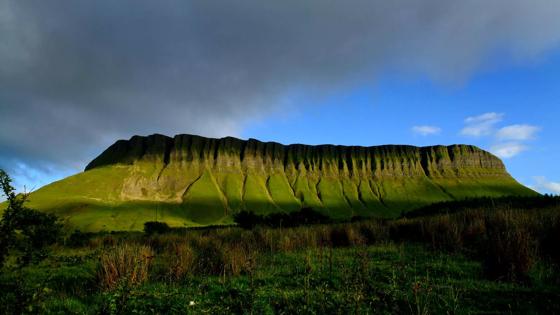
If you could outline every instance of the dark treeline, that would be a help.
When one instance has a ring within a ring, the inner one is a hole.
[[[322,224],[347,223],[372,220],[379,221],[386,221],[372,217],[368,217],[354,216],[347,220],[334,220],[312,208],[306,207],[298,211],[289,213],[281,212],[264,215],[257,214],[251,211],[243,210],[233,215],[234,225],[217,225],[197,227],[169,227],[166,223],[154,221],[145,223],[144,231],[147,235],[171,233],[179,233],[186,232],[190,230],[209,230],[226,228],[232,226],[238,226],[244,229],[251,229],[257,226],[276,228],[305,226],[309,225]],[[538,196],[510,196],[494,198],[488,197],[471,198],[462,200],[434,203],[402,214],[400,218],[406,218],[408,219],[426,217],[444,214],[451,214],[463,212],[467,210],[485,209],[486,210],[499,210],[518,209],[533,210],[560,207],[560,196],[546,195]]]
[[[276,228],[285,227],[294,227],[303,225],[331,223],[332,221],[329,217],[311,208],[303,208],[299,211],[288,213],[274,213],[263,216],[247,211],[242,211],[234,215],[234,221],[241,227],[245,229],[251,229],[256,226],[264,226]]]
[[[489,210],[494,209],[542,209],[560,206],[560,196],[546,195],[538,196],[510,196],[494,198],[488,197],[470,198],[462,200],[434,203],[402,214],[402,218],[414,218],[442,214],[449,214],[471,209],[485,209]]]

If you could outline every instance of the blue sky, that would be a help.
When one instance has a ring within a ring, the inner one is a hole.
[[[83,170],[86,164],[116,140],[156,133],[170,135],[187,133],[211,137],[233,136],[288,143],[365,145],[396,144],[426,145],[464,143],[477,145],[502,157],[515,179],[542,192],[560,194],[560,178],[558,141],[560,110],[560,0],[422,0],[358,0],[351,2],[335,0],[277,1],[245,0],[234,1],[132,0],[100,0],[88,2],[61,0],[54,3],[0,0],[0,167],[12,175],[19,190],[31,190]]]

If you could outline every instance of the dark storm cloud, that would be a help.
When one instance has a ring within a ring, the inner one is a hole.
[[[15,161],[32,166],[82,167],[87,160],[118,138],[127,138],[133,134],[166,133],[196,133],[209,136],[235,134],[245,121],[276,109],[299,97],[322,95],[356,84],[371,82],[383,71],[425,75],[439,81],[461,81],[480,66],[489,54],[498,51],[516,60],[531,58],[557,46],[560,38],[560,2],[556,0],[479,0],[315,1],[173,1],[107,0],[85,1],[40,1],[0,0],[0,165],[9,168]]]

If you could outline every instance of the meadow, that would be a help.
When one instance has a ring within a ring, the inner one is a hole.
[[[10,256],[0,278],[0,312],[7,314],[29,313],[60,314],[295,314],[504,314],[560,314],[560,254],[556,247],[560,240],[560,210],[556,197],[544,202],[499,202],[490,207],[483,202],[448,204],[408,217],[391,220],[366,219],[353,222],[275,228],[258,225],[250,229],[235,227],[218,227],[202,229],[172,229],[164,233],[120,232],[106,233],[70,233],[49,248],[49,254],[42,259],[21,268]],[[458,211],[443,211],[446,207]]]

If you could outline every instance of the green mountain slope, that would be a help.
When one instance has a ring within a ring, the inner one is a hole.
[[[354,216],[394,217],[405,211],[434,202],[480,196],[531,195],[536,193],[516,182],[506,171],[502,162],[491,154],[473,146],[463,145],[422,147],[392,145],[369,147],[322,145],[318,146],[290,145],[232,138],[213,139],[189,135],[179,135],[172,138],[160,135],[145,137],[135,136],[128,140],[119,140],[90,163],[83,172],[43,187],[30,196],[30,205],[40,210],[55,213],[80,229],[92,231],[103,230],[137,230],[142,228],[144,222],[157,219],[167,222],[173,226],[194,226],[232,223],[232,213],[244,210],[262,213],[297,211],[303,207],[312,207],[337,219],[347,219]]]

